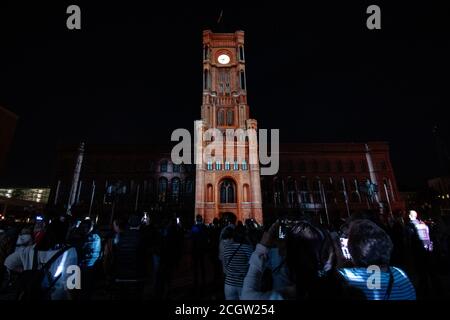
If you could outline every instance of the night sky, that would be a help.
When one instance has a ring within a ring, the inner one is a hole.
[[[194,120],[199,119],[202,91],[202,29],[230,32],[243,29],[246,33],[247,84],[251,116],[257,119],[260,128],[280,128],[281,140],[288,142],[355,142],[375,140],[389,141],[391,148],[391,156],[399,185],[404,191],[423,185],[426,179],[439,174],[432,132],[433,125],[438,125],[445,140],[450,141],[449,119],[445,111],[449,108],[450,57],[449,10],[427,1],[420,5],[401,1],[379,2],[331,1],[327,3],[316,1],[265,2],[218,1],[213,4],[190,1],[181,6],[169,0],[160,4],[125,1],[120,3],[72,0],[55,3],[0,1],[0,103],[20,116],[5,175],[0,185],[45,185],[50,183],[58,143],[84,142],[91,143],[159,143],[168,141],[174,128],[192,128]],[[72,32],[66,28],[66,7],[71,4],[79,4],[82,12],[82,30]],[[377,4],[381,7],[382,29],[373,31],[366,28],[366,9],[369,4]],[[224,12],[222,25],[215,23],[222,8]]]

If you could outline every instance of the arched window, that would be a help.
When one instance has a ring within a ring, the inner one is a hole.
[[[244,70],[241,70],[240,73],[240,87],[242,90],[246,90],[246,85],[245,74]]]
[[[213,202],[213,188],[212,184],[208,184],[207,187],[207,202]]]
[[[244,53],[244,49],[243,46],[240,46],[239,49],[239,59],[240,61],[244,61],[245,59]]]
[[[238,169],[239,171],[239,165],[237,161],[235,161],[233,166],[233,170],[237,171]]]
[[[229,179],[224,179],[220,186],[220,202],[223,203],[235,203],[235,185],[233,181]]]
[[[223,126],[224,124],[224,110],[222,109],[221,108],[218,112],[218,124],[219,126]]]
[[[248,184],[244,184],[243,189],[243,196],[244,202],[249,202],[250,200],[249,186]]]
[[[213,166],[211,161],[208,161],[207,164],[207,170],[213,170]]]
[[[204,71],[204,75],[203,82],[204,90],[210,89],[209,88],[209,71],[205,69]]]
[[[160,202],[165,202],[166,200],[166,196],[167,192],[168,182],[167,178],[163,177],[162,176],[159,180],[158,189],[158,197]]]
[[[171,180],[172,192],[172,198],[173,202],[177,203],[179,202],[180,190],[180,179],[178,178],[174,178]]]
[[[180,171],[180,165],[178,164],[173,164],[173,172],[175,173],[179,173]]]
[[[204,60],[208,60],[209,56],[209,48],[208,46],[204,46],[203,59]]]
[[[232,126],[234,122],[233,116],[233,112],[232,110],[228,110],[227,113],[227,124],[228,126]]]
[[[230,164],[227,160],[227,162],[225,162],[225,170],[230,170]]]
[[[222,168],[221,162],[220,161],[216,161],[216,170],[221,170]]]
[[[193,192],[193,182],[192,178],[187,178],[185,184],[185,193],[188,194],[192,194]]]
[[[168,168],[168,162],[167,160],[163,160],[162,162],[161,160],[160,167],[160,172],[167,172]]]

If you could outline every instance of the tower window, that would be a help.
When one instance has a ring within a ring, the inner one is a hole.
[[[216,170],[221,170],[221,166],[222,168],[221,164],[221,163],[222,162],[218,161],[216,163]]]
[[[228,110],[227,113],[227,124],[228,126],[232,126],[234,122],[233,119],[234,121],[233,116],[233,112],[232,110]]]
[[[210,82],[209,71],[205,69],[204,72],[204,77],[203,82],[204,86],[204,90],[208,90],[210,87]]]
[[[234,162],[233,170],[235,170],[235,171],[239,170],[239,165],[237,161]]]
[[[209,161],[207,163],[207,170],[213,170],[212,163],[213,162]]]
[[[240,72],[240,87],[242,90],[246,90],[246,86],[245,73],[242,69]]]
[[[243,46],[240,46],[239,49],[239,59],[240,61],[244,61],[245,59],[244,54],[244,50]]]
[[[225,170],[230,170],[230,163],[229,162],[225,162]]]
[[[204,46],[203,59],[204,60],[208,60],[209,56],[209,48],[206,44],[206,46]]]

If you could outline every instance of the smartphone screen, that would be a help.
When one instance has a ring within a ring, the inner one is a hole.
[[[350,260],[351,258],[351,256],[348,249],[348,238],[340,238],[341,247],[343,255],[345,258]]]
[[[279,227],[278,234],[278,238],[281,239],[285,239],[286,237],[286,226],[284,225],[280,225]]]

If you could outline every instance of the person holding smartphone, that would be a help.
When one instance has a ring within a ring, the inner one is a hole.
[[[298,221],[292,226],[283,226],[281,221],[276,221],[264,235],[251,257],[249,263],[249,269],[244,280],[242,295],[242,300],[277,300],[300,299],[327,298],[336,296],[339,286],[335,282],[335,250],[332,239],[327,231],[307,221]],[[261,292],[264,270],[270,248],[273,248],[280,237],[285,239],[285,248],[280,251],[285,257],[290,279],[293,285]]]

